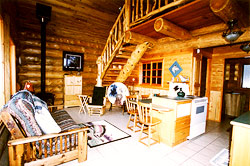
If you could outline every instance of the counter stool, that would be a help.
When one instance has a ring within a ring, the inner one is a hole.
[[[141,130],[139,138],[139,142],[140,142],[149,147],[150,146],[154,144],[159,143],[160,141],[159,133],[157,133],[158,137],[158,140],[154,139],[152,136],[153,133],[157,132],[156,127],[158,125],[161,123],[161,120],[157,118],[153,117],[152,116],[151,111],[152,113],[152,104],[149,104],[138,102],[138,106],[139,120],[142,125],[141,128]],[[148,135],[144,137],[142,137],[142,136],[143,131]],[[147,143],[143,142],[144,139],[147,139],[148,141]],[[147,126],[147,127],[145,130],[144,127]],[[150,142],[154,141],[153,142],[153,143]]]
[[[138,126],[139,121],[138,116],[137,104],[138,100],[138,96],[134,95],[130,96],[126,96],[126,105],[128,114],[130,115],[129,118],[127,125],[127,128],[133,131],[133,132],[137,132],[141,130],[140,129],[138,130],[135,129],[138,127],[140,128],[140,126]],[[130,122],[134,123],[132,124],[134,125],[130,125]]]

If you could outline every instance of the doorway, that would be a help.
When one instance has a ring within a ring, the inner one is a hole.
[[[200,92],[200,96],[202,96],[202,97],[206,95],[206,89],[207,75],[207,59],[208,61],[207,57],[203,56],[202,59],[201,75],[201,85]]]

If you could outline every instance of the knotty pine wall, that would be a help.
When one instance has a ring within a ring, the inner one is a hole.
[[[58,105],[63,104],[64,84],[64,74],[72,74],[76,76],[77,72],[63,71],[62,62],[63,51],[68,51],[84,53],[84,67],[83,72],[80,72],[83,80],[82,87],[83,85],[83,89],[82,93],[88,95],[92,95],[93,88],[96,83],[97,68],[96,64],[96,60],[98,56],[100,56],[104,45],[99,43],[94,43],[78,40],[66,38],[60,38],[52,36],[47,35],[46,40],[47,40],[46,45],[46,92],[55,94],[55,104]],[[40,67],[40,34],[29,32],[19,32],[19,37],[17,51],[17,82],[21,85],[22,89],[26,81],[30,81],[33,83],[35,92],[36,93],[40,92],[40,74],[41,76]]]
[[[165,52],[154,54],[146,54],[141,58],[144,59],[139,62],[144,63],[142,62],[146,60],[149,61],[158,60],[162,60],[163,62],[163,82],[162,86],[152,86],[140,84],[136,85],[140,87],[151,88],[162,89],[169,90],[169,83],[173,77],[169,69],[174,62],[177,61],[183,70],[180,73],[176,78],[175,76],[175,81],[177,81],[177,77],[180,75],[189,77],[189,86],[191,89],[192,83],[190,80],[192,80],[192,71],[193,61],[192,63],[193,55],[193,49],[184,49],[186,50],[181,50],[170,52]]]
[[[240,58],[249,56],[247,53],[240,50],[240,45],[235,45],[233,46],[227,46],[214,48],[213,50],[211,70],[210,94],[209,103],[209,110],[208,119],[211,120],[217,121],[221,121],[221,116],[223,99],[223,95],[224,77],[225,59],[236,58]]]

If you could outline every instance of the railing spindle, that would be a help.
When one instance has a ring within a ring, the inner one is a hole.
[[[140,18],[139,17],[139,0],[136,0],[136,19]]]
[[[140,5],[141,17],[143,17],[143,12],[144,14],[143,9],[143,0],[141,0],[140,3]]]
[[[147,1],[146,14],[150,13],[149,12],[149,6],[150,8],[149,4],[150,6],[149,1],[150,0],[147,0]]]

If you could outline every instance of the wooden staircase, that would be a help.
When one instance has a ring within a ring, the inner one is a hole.
[[[101,55],[101,77],[103,86],[108,86],[114,82],[124,82],[127,80],[132,80],[132,78],[138,77],[139,71],[138,63],[143,55],[148,49],[156,44],[157,40],[147,36],[141,35],[137,33],[130,31],[130,28],[148,20],[158,13],[162,12],[162,11],[175,6],[185,3],[190,0],[179,0],[167,1],[157,0],[153,1],[145,0],[125,0],[125,4],[117,18],[117,19],[112,28],[103,51]]]

